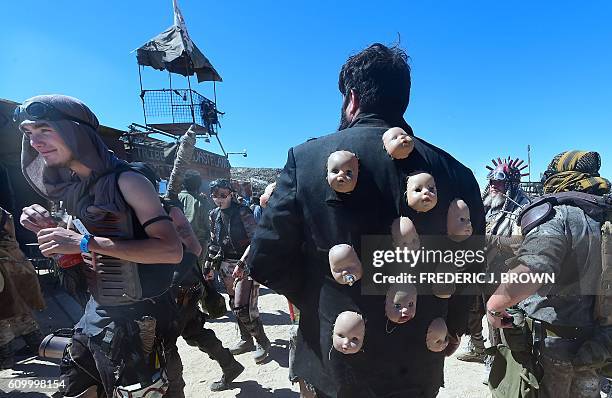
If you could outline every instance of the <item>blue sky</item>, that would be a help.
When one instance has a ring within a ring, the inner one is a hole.
[[[612,178],[612,152],[609,138],[612,126],[612,1],[386,1],[382,2],[334,1],[236,1],[178,0],[192,38],[225,80],[217,86],[218,107],[225,112],[219,134],[227,151],[248,150],[248,157],[230,156],[233,166],[282,167],[289,147],[333,131],[338,124],[341,97],[337,89],[338,72],[347,57],[375,41],[390,44],[398,40],[410,56],[413,82],[410,106],[405,116],[417,135],[443,148],[471,168],[482,184],[490,158],[507,155],[525,158],[528,143],[532,149],[532,173],[536,178],[555,154],[568,149],[598,150],[603,157],[602,175]],[[2,3],[3,47],[0,97],[18,101],[43,93],[63,93],[80,98],[96,112],[103,124],[122,129],[132,122],[143,123],[135,54],[130,52],[172,24],[172,0],[43,1],[23,0]],[[167,73],[148,70],[143,75],[146,88],[160,88],[167,84]],[[212,95],[212,83],[201,83],[195,88],[204,95]],[[198,145],[218,153],[221,149],[214,143]]]

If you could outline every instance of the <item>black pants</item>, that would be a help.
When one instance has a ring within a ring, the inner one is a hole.
[[[60,384],[63,385],[63,394],[66,396],[77,396],[92,386],[97,386],[99,391],[106,391],[106,397],[112,397],[115,379],[110,377],[114,364],[104,354],[101,349],[100,344],[101,338],[90,338],[83,334],[79,333],[75,333],[72,338],[71,343],[64,356],[60,364]]]
[[[129,385],[138,382],[141,378],[151,376],[155,371],[155,364],[148,364],[149,357],[145,358],[142,353],[140,337],[136,328],[136,336],[127,336],[127,332],[123,334],[123,338],[111,344],[119,344],[120,349],[111,353],[108,344],[104,343],[107,327],[96,336],[90,337],[76,330],[60,364],[60,381],[63,386],[62,390],[65,396],[77,396],[92,386],[98,386],[98,391],[111,398],[116,384]],[[120,336],[118,325],[126,325],[131,323],[145,315],[152,316],[157,320],[155,333],[157,337],[163,339],[165,347],[171,347],[173,343],[171,329],[172,322],[177,316],[175,303],[171,299],[169,294],[156,298],[154,305],[136,305],[131,312],[125,312],[112,318],[116,327],[113,331],[115,336]],[[119,365],[123,365],[121,379],[117,381],[115,373]],[[125,317],[129,313],[130,318]]]
[[[213,348],[222,345],[221,341],[216,336],[213,330],[205,328],[206,315],[199,310],[197,300],[188,304],[185,308],[181,309],[180,318],[180,334],[189,345],[199,347],[202,351],[207,352],[206,348]]]
[[[234,360],[232,355],[228,350],[223,347],[222,343],[216,336],[213,330],[205,328],[205,314],[200,311],[198,307],[199,295],[194,295],[186,299],[185,304],[181,306],[176,327],[174,330],[175,336],[172,340],[175,343],[178,336],[182,336],[188,345],[197,347],[208,355],[213,360],[217,361],[223,370],[231,366]],[[169,382],[168,390],[165,397],[170,398],[184,398],[184,392],[185,382],[183,378],[183,367],[175,345],[167,357],[168,364],[166,368]]]

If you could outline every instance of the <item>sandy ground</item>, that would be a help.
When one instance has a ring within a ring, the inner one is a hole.
[[[297,384],[292,386],[288,378],[288,344],[290,324],[287,304],[287,300],[268,289],[262,288],[260,295],[260,310],[266,332],[272,342],[271,355],[263,364],[256,365],[250,352],[236,357],[247,369],[235,381],[231,390],[214,393],[210,391],[209,384],[221,378],[221,370],[217,364],[196,348],[188,346],[181,338],[178,343],[184,366],[184,377],[187,384],[184,392],[188,398],[219,398],[240,397],[244,398],[277,397],[282,398],[299,397]],[[27,358],[21,357],[13,369],[0,371],[0,397],[39,398],[51,396],[57,389],[52,386],[59,374],[58,361],[43,360],[35,357]],[[458,361],[454,356],[446,360],[445,382],[446,387],[440,390],[439,398],[483,398],[489,396],[488,388],[481,382],[484,378],[484,365]],[[70,327],[80,316],[80,307],[74,302],[52,282],[47,284],[43,278],[45,294],[47,298],[47,311],[36,314],[43,334],[61,327]],[[237,341],[238,335],[236,325],[228,316],[208,323],[227,348]],[[468,338],[464,337],[457,353],[461,353],[466,347]],[[18,350],[23,342],[16,340]]]
[[[219,366],[196,348],[189,346],[180,338],[178,344],[184,367],[184,377],[186,381],[185,395],[190,398],[214,397],[219,398],[239,397],[246,398],[273,397],[284,398],[299,397],[298,386],[290,383],[288,379],[288,340],[290,323],[286,299],[263,287],[260,294],[260,311],[266,332],[272,343],[271,354],[263,364],[258,365],[254,363],[251,352],[236,357],[247,368],[233,384],[233,389],[221,392],[214,393],[209,390],[210,383],[219,379],[222,374]],[[59,373],[57,362],[25,357],[11,370],[0,371],[0,397],[38,398],[50,396],[55,390],[52,385]],[[483,365],[466,363],[450,358],[446,364],[446,387],[439,394],[439,398],[481,398],[488,397],[488,390],[481,382],[483,375]],[[235,324],[228,316],[208,323],[227,348],[239,338]],[[50,311],[48,316],[49,320],[58,316],[56,311]]]
[[[286,299],[262,287],[260,298],[260,310],[266,332],[272,343],[271,355],[264,364],[255,365],[250,352],[236,357],[246,368],[245,372],[236,379],[233,390],[215,393],[210,392],[208,385],[219,378],[221,374],[220,368],[204,354],[180,341],[179,348],[184,363],[187,386],[185,392],[188,397],[216,397],[220,398],[241,397],[250,398],[267,397],[292,398],[299,397],[297,384],[293,387],[288,379],[288,339],[290,326]],[[484,365],[461,362],[450,357],[446,362],[446,387],[439,394],[439,398],[484,398],[489,396],[488,389],[481,381],[484,377]],[[227,317],[208,324],[227,346],[236,341],[238,336],[234,323]],[[463,347],[468,342],[464,338]]]
[[[262,364],[258,365],[254,363],[251,352],[236,357],[246,368],[242,375],[236,379],[231,390],[214,393],[210,391],[209,384],[221,377],[221,371],[216,362],[209,359],[207,355],[179,340],[179,349],[184,365],[184,375],[187,385],[185,389],[186,396],[192,398],[212,397],[217,398],[239,397],[246,398],[272,397],[285,398],[299,397],[297,384],[293,387],[288,379],[288,339],[290,326],[286,299],[262,287],[260,298],[260,310],[266,332],[272,343],[271,356]],[[20,360],[13,370],[0,371],[0,397],[36,398],[49,396],[55,391],[50,384],[59,374],[57,362],[47,361],[34,358]],[[484,378],[484,365],[461,362],[452,357],[446,360],[446,387],[440,391],[439,398],[482,398],[489,397],[488,388],[481,382]],[[227,348],[236,341],[238,334],[234,323],[228,316],[208,323]],[[47,381],[47,388],[33,386],[37,379]],[[465,349],[468,338],[464,338],[458,353]],[[22,383],[21,388],[8,388],[10,382],[12,387],[17,383]]]

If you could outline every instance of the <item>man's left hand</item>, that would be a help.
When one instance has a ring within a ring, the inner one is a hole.
[[[56,254],[77,254],[81,252],[80,247],[80,242],[83,236],[83,235],[68,229],[56,227],[57,228],[48,228],[40,230],[37,235],[38,237],[39,249],[44,257],[50,257]]]

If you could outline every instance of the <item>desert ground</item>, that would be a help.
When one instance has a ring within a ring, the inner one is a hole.
[[[246,398],[272,397],[285,398],[299,397],[299,388],[288,381],[288,340],[291,326],[286,299],[270,290],[262,287],[260,295],[260,311],[266,332],[272,343],[270,357],[260,365],[255,364],[250,352],[236,357],[247,368],[232,384],[232,389],[215,393],[210,391],[209,384],[221,377],[221,370],[217,364],[196,348],[189,346],[180,338],[178,344],[184,367],[184,376],[187,385],[185,389],[186,396],[192,398],[212,397],[219,398],[239,397]],[[13,369],[0,371],[0,397],[38,398],[51,396],[55,391],[53,384],[59,374],[58,362],[34,357],[18,356],[19,361]],[[452,357],[446,360],[446,387],[440,391],[439,398],[483,398],[489,396],[487,387],[482,383],[484,376],[484,366],[480,364],[464,363]],[[64,293],[54,286],[43,283],[48,307],[46,311],[36,314],[44,334],[62,326],[68,326],[78,319],[80,308]],[[227,316],[207,323],[228,347],[235,342],[238,336],[235,323]],[[464,337],[459,353],[468,342]],[[15,345],[18,350],[22,343],[18,338]]]

